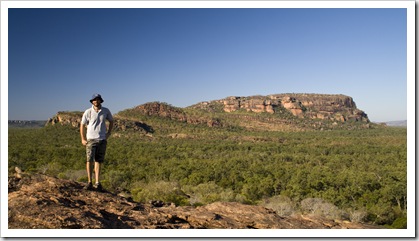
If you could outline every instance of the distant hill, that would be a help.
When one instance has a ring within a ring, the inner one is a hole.
[[[384,123],[388,126],[393,126],[406,127],[407,125],[407,120],[402,120],[400,121],[389,121]]]
[[[39,128],[44,127],[47,121],[41,120],[9,120],[8,123],[8,127],[11,128]]]

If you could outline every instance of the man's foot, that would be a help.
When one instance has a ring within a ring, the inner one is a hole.
[[[103,190],[103,188],[101,184],[100,183],[96,183],[94,186],[94,188],[98,191],[102,192]]]
[[[93,186],[91,182],[87,182],[89,183],[84,187],[84,190],[93,190]]]

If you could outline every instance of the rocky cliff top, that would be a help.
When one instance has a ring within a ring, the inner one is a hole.
[[[288,112],[297,117],[312,119],[325,119],[334,121],[345,122],[349,120],[370,123],[366,113],[358,109],[355,103],[351,97],[345,95],[317,94],[308,94],[286,93],[284,94],[276,94],[265,96],[259,96],[261,95],[247,97],[237,96],[232,96],[218,100],[201,102],[195,105],[191,106],[191,108],[202,109],[210,111],[221,110],[225,112],[233,112],[241,110],[249,112],[263,113],[264,112],[273,114],[276,113]]]
[[[8,203],[9,207],[8,218],[8,229],[143,229],[223,229],[354,229],[363,229],[380,228],[376,226],[335,220],[330,220],[308,215],[297,215],[289,217],[282,217],[270,209],[260,206],[254,206],[237,203],[219,202],[199,207],[185,206],[175,206],[174,204],[157,201],[151,201],[147,203],[138,203],[129,198],[105,191],[101,192],[84,190],[82,183],[50,177],[43,175],[28,175],[17,169],[17,174],[8,177]]]

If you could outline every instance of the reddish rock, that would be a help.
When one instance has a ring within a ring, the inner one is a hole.
[[[155,229],[159,228],[172,229],[253,229],[326,229],[332,228],[343,229],[351,228],[352,229],[379,228],[378,226],[336,221],[316,217],[299,215],[288,217],[282,217],[270,209],[260,206],[247,205],[238,203],[218,202],[199,207],[183,206],[177,207],[173,204],[156,201],[152,201],[147,204],[136,202],[131,199],[107,192],[85,191],[82,184],[74,181],[64,180],[42,175],[25,175],[21,177],[10,176],[8,185],[9,189],[8,198],[8,229],[128,229]]]

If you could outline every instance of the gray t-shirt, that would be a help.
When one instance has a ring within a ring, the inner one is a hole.
[[[82,117],[81,124],[86,125],[87,125],[87,129],[86,136],[87,140],[105,140],[106,138],[106,132],[107,130],[105,120],[112,121],[113,121],[113,117],[109,109],[103,107],[102,106],[98,113],[94,109],[92,105],[92,108],[86,110],[83,115]]]

